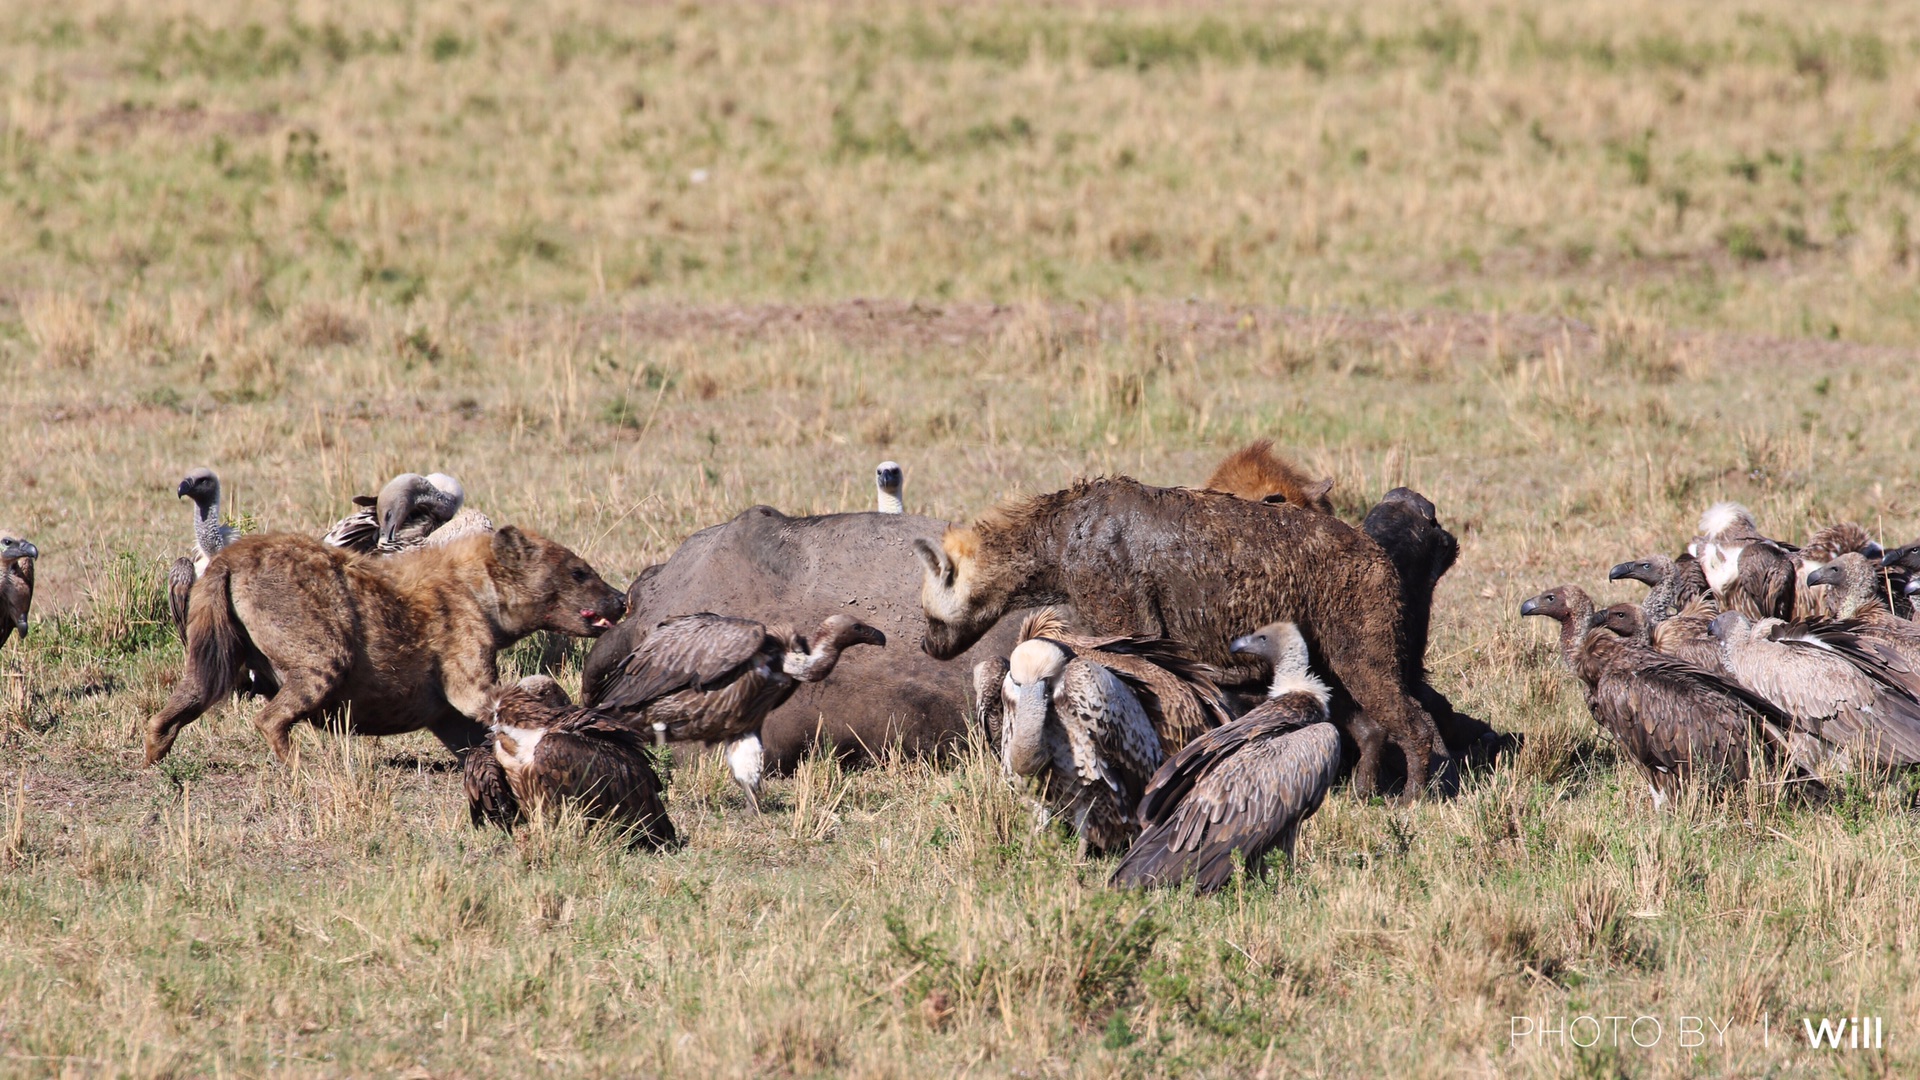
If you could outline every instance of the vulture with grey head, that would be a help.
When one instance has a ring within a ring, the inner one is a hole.
[[[1750,511],[1736,503],[1718,503],[1708,509],[1699,520],[1700,533],[1688,547],[1688,553],[1698,559],[1707,580],[1725,610],[1740,612],[1752,620],[1793,617],[1798,572],[1793,548],[1760,535]]]
[[[357,496],[352,500],[360,509],[336,523],[323,539],[327,544],[365,554],[390,555],[428,545],[445,545],[469,536],[491,533],[494,525],[487,516],[465,504],[465,489],[455,477],[440,473],[423,476],[407,472],[391,479],[376,496]]]
[[[37,547],[28,540],[10,537],[0,537],[0,645],[4,645],[16,632],[24,640],[28,635],[28,622],[34,591],[35,562],[39,555]]]
[[[1228,704],[1216,681],[1218,673],[1212,666],[1195,661],[1183,646],[1169,638],[1144,635],[1087,636],[1071,633],[1063,610],[1049,606],[1032,612],[1022,620],[1017,640],[1048,639],[1067,647],[1077,658],[1106,667],[1132,690],[1157,735],[1163,756],[1173,754],[1205,731],[1231,719]],[[994,656],[976,665],[974,675],[976,718],[994,752],[1000,752],[1005,702],[1001,690],[1010,661]]]
[[[833,670],[845,649],[861,644],[885,646],[884,633],[845,614],[830,615],[810,638],[784,626],[771,628],[757,621],[706,613],[669,618],[650,629],[627,656],[597,671],[582,692],[586,705],[650,728],[657,741],[695,741],[724,744],[730,770],[757,810],[764,763],[760,729],[767,715],[787,700],[802,683],[824,681]]]
[[[1895,614],[1910,619],[1915,619],[1916,596],[1920,594],[1920,542],[1885,552],[1881,559],[1882,566],[1889,572],[1891,589],[1894,594],[1891,607]]]
[[[1920,698],[1920,625],[1891,613],[1888,597],[1893,588],[1888,572],[1859,552],[1848,552],[1810,574],[1809,581],[1826,587],[1836,618],[1811,620],[1801,625],[1808,636],[1830,646],[1876,676],[1896,683],[1916,698]]]
[[[1869,536],[1863,527],[1853,522],[1839,522],[1820,529],[1799,550],[1796,560],[1798,575],[1793,619],[1800,620],[1836,614],[1827,586],[1809,581],[1813,574],[1846,554],[1856,553],[1876,562],[1884,555],[1881,546]]]
[[[1775,618],[1754,622],[1738,611],[1728,611],[1712,621],[1712,633],[1721,642],[1726,669],[1735,680],[1794,720],[1790,756],[1794,765],[1814,773],[1862,768],[1878,770],[1920,764],[1920,700],[1899,684],[1900,674],[1862,659],[1865,650],[1842,650],[1836,640],[1848,623],[1786,623]]]
[[[1563,585],[1539,594],[1524,601],[1520,609],[1522,617],[1538,616],[1552,619],[1560,624],[1559,646],[1564,662],[1586,685],[1587,701],[1591,709],[1594,703],[1593,694],[1597,676],[1590,668],[1583,646],[1592,621],[1594,609],[1591,599],[1583,589],[1573,585]]]
[[[495,692],[488,708],[489,738],[480,746],[464,752],[463,770],[471,817],[476,827],[490,822],[510,831],[527,814],[576,806],[587,820],[632,829],[633,845],[659,849],[675,844],[677,837],[662,800],[662,785],[653,765],[645,734],[592,710],[574,706],[560,685],[541,674]]]
[[[1150,777],[1163,759],[1161,740],[1138,697],[1112,668],[1058,640],[1036,637],[1019,643],[1010,654],[1000,688],[1003,727],[1000,750],[1001,763],[1008,776],[1037,779],[1049,813],[1064,819],[1081,840],[1083,850],[1098,854],[1123,850],[1138,834],[1134,811]]]
[[[1300,825],[1315,813],[1338,778],[1342,758],[1339,731],[1329,721],[1329,688],[1309,670],[1307,643],[1293,623],[1281,622],[1233,641],[1234,652],[1262,656],[1275,672],[1267,699],[1236,721],[1205,732],[1158,768],[1139,803],[1138,817],[1144,830],[1113,873],[1112,885],[1137,887],[1176,885],[1193,877],[1197,893],[1211,893],[1225,886],[1233,874],[1235,851],[1249,872],[1264,877],[1267,853],[1277,848],[1291,860]]]
[[[171,564],[168,577],[169,612],[181,642],[186,640],[186,619],[191,590],[211,559],[240,536],[238,529],[222,522],[222,486],[216,474],[208,468],[197,468],[186,475],[177,486],[177,497],[191,500],[194,507],[193,527],[194,543],[191,555],[178,558]]]
[[[1703,669],[1724,675],[1719,643],[1708,631],[1709,623],[1721,612],[1697,560],[1686,554],[1675,560],[1659,554],[1613,566],[1609,574],[1610,580],[1637,580],[1652,587],[1640,606],[1639,628],[1654,649]]]
[[[877,512],[889,514],[904,514],[903,490],[904,480],[904,469],[896,462],[889,460],[879,464],[876,469]]]

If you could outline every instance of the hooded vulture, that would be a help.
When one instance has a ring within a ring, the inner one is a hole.
[[[1857,639],[1848,621],[1789,624],[1773,618],[1755,623],[1739,612],[1726,612],[1712,621],[1712,634],[1721,641],[1725,665],[1731,677],[1793,719],[1792,761],[1812,773],[1831,765],[1843,771],[1860,766],[1883,769],[1920,763],[1920,700],[1899,684],[1900,674],[1863,659],[1871,650],[1846,646]]]
[[[1070,633],[1061,609],[1049,607],[1032,612],[1022,621],[1017,640],[1047,639],[1066,647],[1074,656],[1109,669],[1133,692],[1159,739],[1162,756],[1175,753],[1200,734],[1231,719],[1228,704],[1216,682],[1217,670],[1193,659],[1183,646],[1168,638],[1147,635],[1087,636]],[[978,720],[992,749],[999,752],[1004,702],[1001,687],[1009,662],[996,656],[975,666],[974,685]]]
[[[192,555],[178,558],[171,564],[168,577],[169,611],[176,630],[182,642],[186,641],[186,619],[191,590],[211,559],[239,536],[239,529],[222,522],[221,502],[222,486],[216,474],[208,468],[196,468],[180,481],[176,496],[192,500],[194,507],[193,531],[194,541]]]
[[[1794,611],[1794,597],[1798,576],[1794,549],[1760,535],[1750,512],[1736,503],[1718,503],[1708,509],[1699,521],[1700,535],[1688,546],[1688,553],[1698,559],[1707,581],[1725,610],[1743,613],[1750,619],[1791,618]]]
[[[1341,762],[1340,735],[1328,719],[1329,688],[1309,670],[1307,644],[1294,624],[1282,622],[1233,641],[1234,652],[1261,656],[1272,664],[1274,676],[1267,699],[1239,719],[1202,734],[1157,769],[1140,801],[1138,818],[1145,829],[1111,876],[1112,885],[1138,887],[1176,885],[1192,876],[1198,893],[1221,889],[1232,877],[1235,851],[1250,872],[1263,877],[1267,854],[1277,847],[1291,860],[1300,825],[1315,813],[1337,779]]]
[[[881,513],[894,514],[904,514],[903,490],[904,480],[904,470],[898,463],[890,460],[879,464],[876,469],[877,511]]]
[[[0,536],[0,645],[4,645],[16,631],[23,640],[28,634],[28,620],[34,592],[34,566],[39,554],[36,546],[28,540]]]
[[[426,476],[408,473],[393,477],[377,496],[357,496],[352,500],[360,509],[336,523],[323,539],[325,543],[364,554],[388,555],[428,545],[443,545],[473,535],[493,532],[493,522],[482,513],[464,505],[465,489],[453,476],[437,473]]]
[[[667,619],[651,629],[628,654],[582,693],[588,705],[619,717],[648,725],[658,740],[724,742],[730,770],[755,807],[762,776],[760,729],[765,717],[789,698],[801,682],[821,682],[833,671],[844,648],[862,644],[885,646],[884,633],[845,614],[830,615],[810,638],[787,627],[769,627],[752,620],[700,613]]]
[[[1003,727],[1000,757],[1008,776],[1038,778],[1049,811],[1064,818],[1079,837],[1085,851],[1102,854],[1124,849],[1138,833],[1133,813],[1148,780],[1163,759],[1161,741],[1138,697],[1114,670],[1058,640],[1036,637],[1019,643],[1009,657],[1001,688]]]
[[[662,785],[654,769],[644,734],[592,710],[573,706],[563,689],[548,676],[533,676],[495,694],[487,714],[490,725],[489,741],[465,753],[464,782],[475,827],[491,822],[509,830],[527,814],[575,805],[587,819],[632,828],[634,846],[668,847],[677,837],[662,800]]]
[[[1596,676],[1590,702],[1596,723],[1612,734],[1647,777],[1657,810],[1690,778],[1743,783],[1749,775],[1749,749],[1756,737],[1771,751],[1785,751],[1791,720],[1777,708],[1729,679],[1654,650],[1646,641],[1641,609],[1623,603],[1594,614],[1592,631],[1582,643],[1583,665]]]

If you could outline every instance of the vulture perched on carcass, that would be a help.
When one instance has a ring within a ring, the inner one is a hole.
[[[828,617],[810,638],[787,627],[769,627],[757,621],[705,613],[670,618],[651,628],[626,657],[595,672],[582,691],[586,705],[650,727],[658,741],[695,741],[723,744],[731,772],[757,810],[764,763],[759,733],[766,716],[789,698],[801,683],[824,681],[834,669],[844,649],[863,644],[885,646],[887,637],[880,631],[843,613]]]
[[[527,814],[574,806],[589,820],[633,829],[633,846],[668,847],[678,839],[662,800],[662,784],[654,769],[645,734],[595,711],[574,706],[563,689],[548,676],[532,676],[496,692],[488,710],[489,741],[465,753],[464,782],[475,827],[491,822],[509,830]]]
[[[1203,734],[1159,767],[1140,801],[1138,815],[1144,830],[1112,874],[1112,885],[1138,887],[1177,885],[1191,876],[1199,893],[1221,889],[1232,877],[1235,851],[1248,871],[1263,877],[1267,854],[1277,847],[1291,860],[1300,825],[1317,810],[1340,774],[1341,742],[1337,728],[1329,722],[1329,689],[1309,668],[1307,643],[1293,624],[1282,622],[1233,641],[1234,651],[1259,655],[1271,663],[1274,675],[1267,699],[1239,719]]]
[[[1725,666],[1734,679],[1793,719],[1792,761],[1809,772],[1825,772],[1824,767],[1886,769],[1920,763],[1920,701],[1899,683],[1902,674],[1866,659],[1871,649],[1848,646],[1857,639],[1846,621],[1791,623],[1772,618],[1755,623],[1738,611],[1729,611],[1714,619],[1711,632],[1721,641]]]
[[[1231,719],[1229,706],[1215,680],[1218,673],[1213,667],[1194,660],[1181,644],[1164,637],[1134,635],[1090,637],[1072,633],[1060,608],[1037,609],[1022,620],[1018,640],[1048,639],[1062,645],[1080,659],[1106,667],[1134,692],[1158,737],[1163,757],[1177,752],[1198,735]],[[1000,752],[1005,704],[1002,688],[1010,661],[995,656],[976,664],[973,678],[978,722],[994,752]]]
[[[427,545],[444,545],[472,535],[493,532],[493,524],[487,516],[465,504],[465,489],[455,477],[439,473],[424,476],[408,473],[393,477],[376,497],[355,496],[353,501],[360,509],[336,523],[323,539],[326,544],[366,554],[389,555]]]
[[[169,610],[175,629],[183,643],[186,639],[186,616],[192,587],[213,557],[239,536],[239,529],[222,522],[222,486],[216,474],[208,468],[196,468],[179,482],[177,497],[190,499],[194,507],[193,531],[194,543],[192,555],[178,558],[171,564],[168,577]]]
[[[1647,641],[1643,613],[1637,606],[1622,603],[1597,612],[1591,620],[1595,628],[1582,642],[1579,654],[1583,677],[1593,685],[1590,702],[1596,723],[1612,734],[1647,777],[1657,810],[1690,779],[1739,783],[1748,779],[1750,749],[1758,738],[1762,750],[1777,759],[1786,751],[1791,718],[1763,699],[1727,678],[1655,650]]]
[[[39,554],[36,546],[28,540],[0,536],[0,645],[4,645],[16,632],[23,640],[28,634],[28,622],[34,591],[34,566]]]
[[[1687,549],[1699,561],[1708,582],[1725,610],[1740,612],[1752,620],[1772,618],[1788,619],[1793,616],[1798,575],[1794,549],[1760,535],[1751,513],[1736,503],[1719,503],[1707,509],[1699,523],[1700,533]]]
[[[904,514],[903,490],[904,480],[904,470],[898,463],[890,460],[881,463],[876,467],[877,512],[889,514]]]
[[[1101,854],[1123,850],[1138,834],[1134,811],[1150,777],[1163,760],[1160,736],[1128,682],[1097,658],[1083,655],[1060,640],[1036,637],[1017,644],[1009,657],[1001,685],[1002,711],[1001,763],[1009,776],[1037,778],[1049,812],[1067,820],[1087,852]]]

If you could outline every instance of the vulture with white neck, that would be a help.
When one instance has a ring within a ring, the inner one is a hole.
[[[208,468],[197,468],[186,475],[178,485],[177,496],[192,500],[194,544],[191,555],[178,558],[171,564],[168,577],[169,612],[180,641],[186,641],[186,619],[191,590],[211,559],[240,536],[239,530],[222,521],[222,486],[216,474]]]
[[[1749,510],[1735,503],[1718,503],[1708,509],[1700,518],[1699,534],[1688,547],[1688,553],[1698,559],[1707,581],[1726,611],[1738,611],[1753,620],[1772,618],[1786,619],[1793,617],[1798,573],[1794,549],[1761,535]]]
[[[392,478],[375,497],[357,496],[352,500],[360,509],[336,523],[323,539],[325,543],[364,554],[390,555],[424,546],[442,546],[470,536],[493,533],[493,524],[485,514],[465,505],[466,494],[462,483],[450,475],[439,473],[424,476],[408,473]]]
[[[876,469],[877,512],[889,514],[904,514],[903,490],[904,484],[904,471],[901,465],[890,460],[879,464]]]

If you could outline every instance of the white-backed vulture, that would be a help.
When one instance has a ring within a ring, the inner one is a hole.
[[[1824,585],[1809,582],[1811,575],[1845,554],[1858,553],[1870,560],[1878,561],[1883,553],[1881,546],[1870,537],[1862,526],[1853,522],[1840,522],[1821,528],[1800,548],[1796,558],[1798,577],[1793,618],[1799,620],[1837,614],[1828,599],[1829,591]]]
[[[23,640],[28,636],[28,622],[34,591],[35,562],[39,555],[37,547],[28,540],[0,536],[0,645],[4,645],[16,632]]]
[[[1793,548],[1762,536],[1749,512],[1736,503],[1718,503],[1706,510],[1699,523],[1700,534],[1689,544],[1688,553],[1698,559],[1708,582],[1725,610],[1742,612],[1751,619],[1791,618],[1794,610],[1794,595],[1798,577]]]
[[[1589,707],[1593,705],[1593,689],[1596,678],[1589,670],[1583,657],[1583,644],[1595,610],[1590,597],[1583,589],[1573,585],[1563,585],[1531,597],[1521,604],[1520,613],[1522,617],[1537,616],[1551,618],[1560,624],[1559,646],[1564,663],[1585,682]]]
[[[632,828],[634,845],[661,848],[674,844],[677,837],[662,800],[662,785],[654,769],[644,734],[604,715],[573,705],[563,689],[548,676],[533,676],[495,693],[488,709],[489,737],[485,744],[465,752],[463,770],[471,817],[476,826],[491,822],[509,830],[525,815],[574,805],[587,819]]]
[[[1176,885],[1191,877],[1199,894],[1222,889],[1232,876],[1236,851],[1249,872],[1263,877],[1267,854],[1277,847],[1291,860],[1300,825],[1316,811],[1339,776],[1342,749],[1338,729],[1328,722],[1329,688],[1309,670],[1307,643],[1293,624],[1281,622],[1233,641],[1233,650],[1267,658],[1275,671],[1267,699],[1236,721],[1205,732],[1158,768],[1142,797],[1137,815],[1145,830],[1113,872],[1112,885],[1137,887]]]
[[[1637,580],[1650,586],[1649,592],[1641,605],[1649,628],[1657,627],[1664,621],[1679,613],[1690,601],[1711,591],[1697,560],[1691,554],[1683,554],[1677,560],[1657,553],[1638,560],[1617,564],[1609,571],[1609,580]]]
[[[589,706],[649,727],[658,741],[696,741],[725,744],[730,770],[755,807],[762,776],[759,731],[766,716],[791,696],[800,683],[822,681],[833,671],[844,649],[861,644],[885,646],[884,633],[847,615],[830,615],[809,639],[788,627],[769,627],[756,621],[705,613],[670,618],[654,626],[626,657],[582,691]]]
[[[1755,623],[1739,612],[1727,612],[1713,620],[1712,633],[1721,641],[1725,665],[1731,677],[1793,719],[1792,761],[1811,772],[1824,772],[1826,767],[1883,769],[1920,763],[1920,701],[1880,671],[1837,649],[1832,638],[1840,628],[1822,621],[1789,624],[1773,618]]]
[[[1065,646],[1077,657],[1107,668],[1124,681],[1137,698],[1159,738],[1162,755],[1172,755],[1198,735],[1231,719],[1228,704],[1216,681],[1218,670],[1194,660],[1183,646],[1169,638],[1143,635],[1086,636],[1071,632],[1061,609],[1050,607],[1035,610],[1022,620],[1017,640],[1048,639]],[[975,674],[976,695],[985,686],[1001,685],[992,670],[996,666],[1003,677],[1005,661],[988,660],[977,666],[991,669]],[[979,714],[992,748],[999,750],[998,709]]]
[[[1850,552],[1810,574],[1810,580],[1827,587],[1836,618],[1811,620],[1805,626],[1807,634],[1829,645],[1869,672],[1897,683],[1910,694],[1920,699],[1920,625],[1891,613],[1888,573],[1858,552]]]
[[[388,555],[428,545],[444,545],[471,535],[493,532],[493,524],[487,516],[465,505],[465,489],[455,477],[440,473],[424,476],[408,473],[393,477],[376,497],[357,496],[352,500],[360,509],[336,523],[323,539],[329,545],[367,554]]]
[[[1642,611],[1634,605],[1620,603],[1593,615],[1594,630],[1581,642],[1582,665],[1595,676],[1590,702],[1596,723],[1611,734],[1647,777],[1657,810],[1691,778],[1711,783],[1745,781],[1749,774],[1749,752],[1755,741],[1774,756],[1784,756],[1792,720],[1772,704],[1728,679],[1655,650],[1646,640]]]
[[[191,499],[194,506],[193,531],[194,543],[191,555],[178,558],[171,564],[168,577],[169,611],[177,633],[184,643],[187,610],[192,587],[213,557],[239,536],[239,529],[222,522],[222,486],[216,474],[208,468],[196,468],[179,482],[177,497]]]
[[[1054,639],[1034,638],[1018,644],[1010,654],[1001,692],[1005,720],[1001,750],[1002,765],[1009,776],[1037,778],[1049,811],[1065,819],[1087,851],[1098,854],[1122,850],[1138,835],[1134,811],[1150,777],[1163,759],[1159,738],[1137,696],[1117,673]]]
[[[877,511],[881,513],[894,514],[904,514],[903,490],[904,482],[904,470],[898,463],[890,460],[879,464],[876,469]]]

